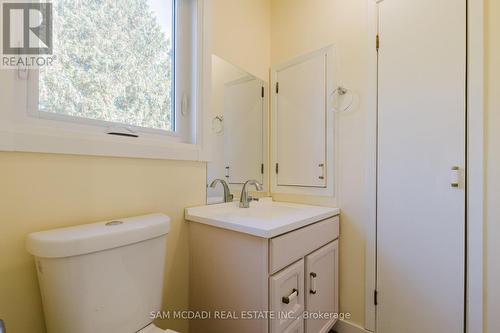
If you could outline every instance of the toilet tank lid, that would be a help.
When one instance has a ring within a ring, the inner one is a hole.
[[[163,214],[152,214],[147,215],[113,220],[64,228],[32,233],[28,235],[26,245],[28,252],[38,257],[53,258],[70,257],[119,247],[159,237],[168,233],[170,229],[170,218]]]

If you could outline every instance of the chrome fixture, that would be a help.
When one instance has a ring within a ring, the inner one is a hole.
[[[4,324],[3,320],[0,319],[0,333],[6,333],[5,325]]]
[[[217,183],[221,183],[224,189],[224,202],[232,202],[234,197],[233,194],[230,193],[230,190],[228,185],[226,181],[221,179],[215,179],[210,185],[211,188],[215,188],[217,184]]]
[[[248,180],[243,186],[240,198],[239,208],[248,208],[250,207],[250,203],[252,200],[259,201],[256,197],[255,199],[248,195],[247,186],[248,185],[253,185],[255,186],[257,191],[261,191],[264,189],[263,188],[262,184],[255,180]]]

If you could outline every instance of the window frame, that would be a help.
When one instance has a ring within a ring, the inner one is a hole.
[[[189,128],[191,133],[182,133],[178,128],[181,111],[179,107],[183,102],[174,97],[172,102],[175,111],[174,132],[159,129],[147,128],[99,120],[46,112],[38,110],[38,70],[11,70],[10,80],[4,84],[13,84],[20,91],[13,98],[12,107],[0,109],[0,150],[11,151],[36,152],[140,158],[208,161],[210,156],[209,148],[208,111],[204,109],[209,105],[209,86],[211,71],[209,64],[211,55],[209,35],[210,31],[209,12],[210,0],[187,0],[192,4],[193,18],[189,30],[194,38],[191,44],[192,66],[189,79],[190,85],[191,104],[184,128]],[[127,128],[132,129],[139,137],[130,137],[109,135],[108,132]],[[178,69],[174,67],[174,79],[179,75]],[[173,29],[177,34],[178,26]],[[173,86],[177,90],[177,83]]]

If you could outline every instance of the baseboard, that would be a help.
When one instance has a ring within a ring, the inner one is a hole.
[[[334,327],[333,330],[338,333],[374,333],[363,328],[355,324],[351,323],[347,321],[343,321],[339,320]]]

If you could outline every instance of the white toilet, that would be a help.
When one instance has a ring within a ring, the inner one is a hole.
[[[36,257],[36,264],[48,333],[176,333],[169,330],[165,331],[153,325],[152,314],[161,310],[167,237],[170,227],[170,217],[160,214],[143,216],[34,233],[29,235],[27,241],[27,250]]]

